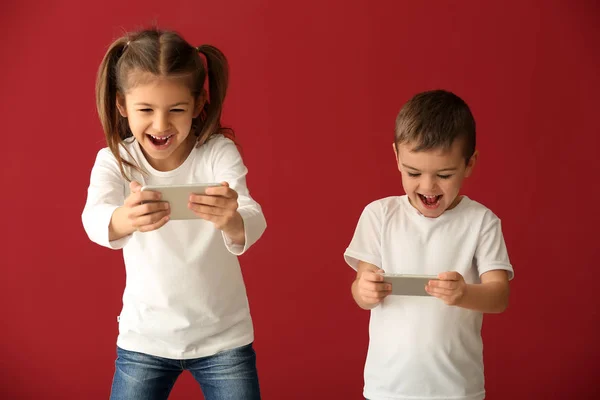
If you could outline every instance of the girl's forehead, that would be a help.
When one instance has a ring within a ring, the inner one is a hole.
[[[138,82],[134,85],[128,87],[125,92],[126,97],[144,98],[148,98],[148,97],[161,99],[168,102],[177,99],[181,102],[181,99],[188,99],[193,96],[190,88],[181,79],[172,79],[160,77],[155,77],[155,79],[146,79]]]
[[[177,91],[184,92],[191,94],[188,82],[184,77],[178,76],[169,76],[157,75],[149,72],[131,71],[127,76],[127,81],[125,87],[126,94],[131,94],[132,92],[155,91]]]

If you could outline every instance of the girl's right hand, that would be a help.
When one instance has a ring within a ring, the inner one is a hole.
[[[123,212],[133,231],[146,232],[158,229],[168,222],[170,213],[169,204],[166,202],[160,202],[161,193],[152,191],[141,191],[142,186],[139,182],[131,181],[130,186],[131,194],[126,198],[123,208]]]

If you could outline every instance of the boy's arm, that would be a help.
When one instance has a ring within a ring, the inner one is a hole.
[[[485,313],[500,313],[506,310],[508,306],[510,290],[507,271],[503,270],[492,270],[481,275],[481,284],[467,284],[465,294],[457,306],[478,311]]]
[[[501,313],[507,308],[509,296],[509,283],[507,270],[491,270],[481,275],[481,284],[466,284],[461,274],[457,272],[446,272],[439,275],[440,281],[431,281],[425,289],[432,295],[439,298],[449,305],[453,305],[485,313]]]
[[[509,260],[501,228],[501,222],[493,213],[487,213],[483,222],[474,256],[481,283],[475,284],[467,284],[458,272],[446,272],[439,275],[440,281],[431,281],[427,287],[431,294],[442,299],[446,304],[453,305],[485,313],[501,313],[507,308],[509,296],[509,281],[515,275]]]

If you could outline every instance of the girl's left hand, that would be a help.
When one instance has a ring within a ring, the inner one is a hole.
[[[448,305],[458,305],[465,295],[467,289],[467,285],[463,277],[460,273],[453,271],[445,272],[438,275],[439,280],[430,280],[428,285],[426,287],[426,291],[433,296],[441,299]]]
[[[245,240],[244,224],[241,215],[237,212],[238,206],[238,195],[236,191],[230,188],[227,182],[222,182],[220,187],[207,187],[205,195],[191,194],[189,198],[188,208],[192,210],[196,215],[205,220],[212,222],[216,228],[223,231],[235,244],[243,244]]]

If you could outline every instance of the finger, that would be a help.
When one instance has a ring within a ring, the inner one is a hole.
[[[201,205],[193,203],[188,203],[188,208],[194,212],[197,213],[207,214],[215,216],[224,217],[229,217],[233,215],[233,210],[205,205]]]
[[[129,185],[130,189],[130,190],[132,193],[136,193],[141,191],[142,186],[139,182],[135,181],[131,181]]]
[[[211,196],[221,196],[229,198],[236,199],[238,198],[238,195],[236,191],[230,188],[228,183],[226,182],[222,182],[221,185],[223,186],[214,187],[210,187],[206,189],[205,194]]]
[[[381,298],[367,297],[361,294],[360,296],[363,302],[369,304],[373,305],[374,304],[380,303],[382,300]]]
[[[213,206],[223,208],[237,208],[237,201],[230,198],[214,196],[198,195],[190,195],[189,201],[193,203]]]
[[[359,284],[360,289],[365,291],[374,293],[391,291],[392,287],[392,285],[387,283],[379,283],[367,282],[363,282],[363,284]]]
[[[169,221],[169,216],[167,215],[162,218],[158,221],[152,224],[146,225],[143,226],[138,229],[140,232],[147,232],[152,231],[158,229],[164,225]]]
[[[378,272],[383,270],[379,269],[376,271],[364,271],[360,277],[366,281],[373,282],[381,282],[385,279],[384,278],[380,272]]]
[[[359,292],[362,298],[366,299],[377,300],[377,301],[382,299],[386,297],[389,293],[390,292],[378,292],[366,291],[363,291]]]
[[[457,281],[447,280],[431,280],[427,283],[430,287],[439,288],[443,288],[453,290],[457,288],[458,287],[458,283]]]
[[[221,216],[217,216],[209,214],[199,213],[194,213],[200,218],[206,221],[213,223],[214,227],[218,229],[222,229],[225,223],[226,219]]]
[[[442,280],[452,280],[456,281],[460,279],[461,275],[457,272],[453,271],[449,271],[447,272],[443,272],[438,275],[438,278]]]
[[[133,226],[140,231],[149,231],[149,226],[153,226],[169,215],[167,211],[161,211],[163,212],[152,213],[154,214],[145,215],[135,218],[132,222]]]
[[[153,202],[149,203],[146,203],[138,205],[132,208],[132,210],[130,214],[130,218],[134,219],[142,216],[156,214],[154,213],[165,212],[170,213],[170,208],[169,203],[165,202]]]
[[[148,202],[157,201],[161,199],[161,193],[154,191],[139,191],[135,192],[132,192],[130,196],[125,200],[125,206],[133,207],[143,202]]]
[[[444,296],[449,296],[453,294],[455,292],[452,290],[443,288],[427,286],[426,289],[428,293],[433,294],[440,295],[435,297]]]

